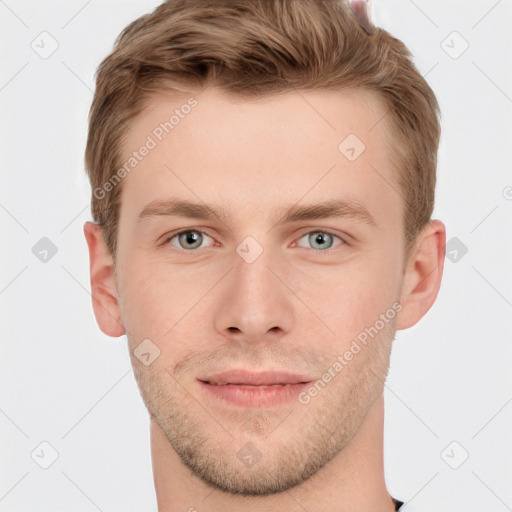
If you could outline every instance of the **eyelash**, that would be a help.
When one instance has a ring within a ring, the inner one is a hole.
[[[197,229],[187,229],[172,234],[166,237],[161,245],[163,246],[167,245],[175,238],[182,234],[189,233],[199,233],[205,235],[209,238],[213,240],[213,238],[205,232]],[[299,237],[298,241],[305,237],[314,233],[326,234],[338,239],[341,243],[337,245],[348,245],[347,241],[343,238],[336,234],[328,230],[316,229],[303,234]],[[191,252],[189,253],[197,252],[200,248],[192,249],[185,249],[179,248],[172,246],[177,250],[183,252]],[[310,249],[318,252],[327,253],[332,250],[335,250],[336,245],[327,249]],[[304,248],[306,247],[299,246],[298,247]]]

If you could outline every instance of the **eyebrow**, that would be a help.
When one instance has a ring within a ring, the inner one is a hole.
[[[296,205],[278,211],[274,219],[273,225],[328,218],[349,218],[372,226],[377,227],[375,219],[367,208],[357,201],[345,199],[335,199],[312,204]],[[138,217],[138,222],[151,218],[179,216],[203,220],[228,219],[230,214],[225,208],[174,198],[151,201],[141,212]]]

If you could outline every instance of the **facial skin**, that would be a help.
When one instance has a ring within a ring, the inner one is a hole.
[[[101,330],[111,336],[127,335],[135,377],[151,418],[152,459],[159,511],[197,510],[218,511],[394,511],[384,483],[382,445],[384,408],[382,394],[395,332],[416,324],[432,305],[439,290],[444,262],[445,226],[437,219],[426,225],[408,262],[404,260],[402,214],[404,202],[396,190],[396,170],[390,166],[387,119],[377,123],[387,111],[374,93],[353,90],[338,92],[293,92],[256,100],[238,99],[213,89],[192,94],[199,104],[123,179],[116,270],[97,226],[86,222],[84,229],[89,248],[94,312]],[[401,309],[307,405],[296,399],[274,407],[240,407],[206,394],[198,379],[226,369],[285,370],[316,381],[347,351],[358,334],[373,325],[399,301]],[[308,219],[280,225],[278,212],[294,205],[301,206],[337,199],[350,200],[365,206],[375,220],[375,226],[350,217]],[[190,98],[162,95],[154,97],[146,110],[134,120],[123,149],[126,161],[154,129]],[[174,198],[225,208],[225,215],[209,220],[158,215],[137,219],[149,202]],[[355,161],[348,160],[337,147],[350,134],[355,134],[367,147]],[[147,367],[134,354],[134,349],[146,338],[159,348],[161,354]],[[235,249],[250,236],[257,245],[241,245],[254,254],[258,243],[264,251],[250,264]],[[237,454],[250,442],[262,457],[249,468]],[[196,231],[196,238],[173,236],[184,230]],[[321,240],[317,232],[333,234]]]

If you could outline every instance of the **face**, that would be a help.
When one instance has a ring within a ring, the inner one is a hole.
[[[116,279],[120,312],[127,333],[133,367],[143,400],[183,463],[209,485],[229,493],[263,495],[284,491],[306,480],[340,453],[357,431],[369,407],[382,392],[394,335],[403,276],[403,203],[396,191],[396,172],[389,163],[388,125],[379,121],[386,111],[375,94],[361,91],[291,93],[254,100],[241,100],[212,89],[192,95],[198,103],[183,109],[189,97],[154,96],[144,113],[134,120],[123,150],[126,161],[151,138],[155,144],[123,180],[116,268]],[[269,375],[278,386],[247,385],[250,377],[263,372],[285,372],[296,377]],[[176,109],[182,114],[168,134],[160,127]],[[143,364],[133,353],[144,340],[147,364]],[[214,376],[233,370],[250,372],[246,375]],[[177,200],[198,203],[196,207],[177,205]],[[313,205],[338,205],[337,212]],[[214,381],[233,381],[225,386],[213,385]],[[217,213],[204,216],[205,205]]]

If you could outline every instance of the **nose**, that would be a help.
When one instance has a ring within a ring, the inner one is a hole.
[[[298,300],[287,286],[290,275],[276,260],[272,260],[269,252],[264,251],[256,260],[250,263],[236,254],[234,258],[234,267],[224,279],[216,297],[215,326],[218,332],[225,337],[242,344],[254,344],[277,340],[291,331],[294,321]]]

